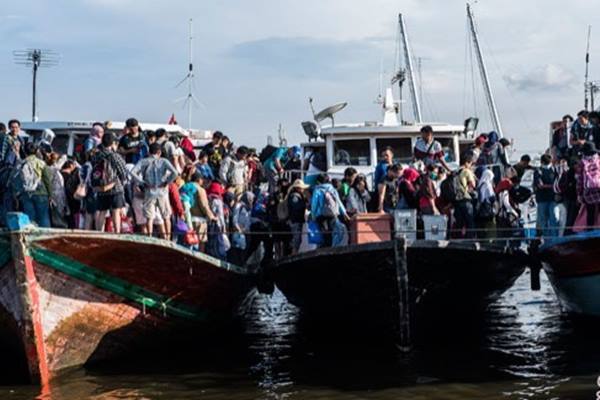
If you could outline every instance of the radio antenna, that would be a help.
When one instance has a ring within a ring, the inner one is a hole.
[[[189,21],[189,55],[188,72],[186,76],[176,85],[176,88],[180,86],[187,81],[188,85],[188,94],[185,96],[174,101],[177,103],[183,103],[184,107],[187,107],[188,111],[188,129],[192,129],[192,114],[194,106],[204,106],[198,100],[195,95],[193,91],[195,87],[194,81],[193,52],[193,21],[191,18]]]
[[[37,109],[37,76],[39,68],[47,68],[57,66],[59,63],[61,55],[51,50],[43,49],[27,49],[25,50],[19,50],[13,51],[14,60],[16,64],[31,67],[33,72],[32,87],[32,121],[35,122],[38,120]]]

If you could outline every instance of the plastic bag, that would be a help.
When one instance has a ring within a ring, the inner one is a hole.
[[[310,244],[321,245],[324,243],[324,238],[319,226],[317,222],[313,221],[309,221],[307,224],[308,241]]]
[[[176,221],[174,228],[174,233],[178,235],[184,235],[190,230],[188,226],[184,220],[179,218]]]

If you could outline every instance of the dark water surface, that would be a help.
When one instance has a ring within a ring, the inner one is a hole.
[[[376,338],[363,343],[342,332],[334,344],[317,342],[313,333],[305,335],[296,309],[287,303],[281,294],[255,297],[243,332],[233,332],[230,336],[210,340],[202,339],[198,347],[181,354],[169,354],[159,348],[136,361],[92,369],[74,371],[53,384],[48,393],[40,394],[39,388],[27,386],[12,387],[0,386],[0,399],[27,399],[39,397],[53,399],[335,399],[594,399],[598,390],[597,377],[600,372],[600,322],[574,322],[561,315],[551,288],[545,280],[541,292],[530,292],[528,275],[524,275],[492,308],[481,326],[456,334],[456,327],[446,322],[430,328],[445,339],[419,343],[409,356],[401,357],[388,349],[381,348]]]

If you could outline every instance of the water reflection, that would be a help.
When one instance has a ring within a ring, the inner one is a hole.
[[[436,340],[431,341],[424,337],[418,338],[413,352],[407,356],[400,356],[374,339],[366,343],[352,337],[352,332],[340,332],[335,343],[318,341],[318,327],[307,328],[298,310],[287,302],[279,291],[270,297],[256,295],[252,299],[242,332],[233,332],[216,340],[199,339],[198,348],[181,355],[150,353],[142,360],[91,370],[78,370],[54,383],[46,399],[197,399],[302,399],[327,398],[336,400],[364,398],[375,399],[419,398],[470,399],[495,399],[501,396],[512,399],[544,399],[551,398],[588,399],[596,395],[596,376],[600,370],[600,347],[597,340],[600,329],[595,322],[583,324],[562,316],[551,288],[544,280],[541,292],[529,291],[529,277],[525,275],[488,312],[483,323],[461,329],[443,322],[434,327]],[[21,387],[0,387],[0,398],[29,399],[39,395],[39,388]]]

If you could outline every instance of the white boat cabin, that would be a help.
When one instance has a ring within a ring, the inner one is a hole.
[[[396,117],[397,109],[387,104],[394,104],[391,94],[389,90],[384,105],[384,122],[367,122],[359,124],[334,124],[332,115],[344,108],[345,103],[330,107],[314,115],[316,123],[307,121],[302,124],[306,134],[316,141],[310,141],[302,144],[304,154],[315,151],[325,151],[327,163],[327,172],[330,176],[340,178],[347,167],[352,167],[369,178],[373,175],[381,153],[387,147],[392,147],[396,163],[408,164],[413,162],[413,151],[416,141],[421,135],[420,131],[423,126],[430,125],[434,131],[434,139],[441,143],[445,153],[445,161],[453,168],[458,167],[460,154],[467,146],[473,143],[474,130],[469,122],[464,125],[456,125],[441,123],[399,123]],[[322,127],[318,124],[325,118],[331,118],[332,125],[328,127]]]
[[[36,122],[22,122],[22,129],[30,139],[35,142],[39,141],[44,130],[48,129],[52,131],[55,135],[52,145],[56,152],[70,156],[74,156],[83,145],[84,140],[89,134],[94,121],[40,121]],[[154,131],[161,128],[172,134],[182,134],[186,132],[190,132],[190,136],[195,148],[199,149],[211,140],[213,131],[187,130],[178,125],[140,122],[140,126],[143,131]],[[110,128],[106,130],[120,137],[125,127],[125,122],[114,121],[110,121]]]

